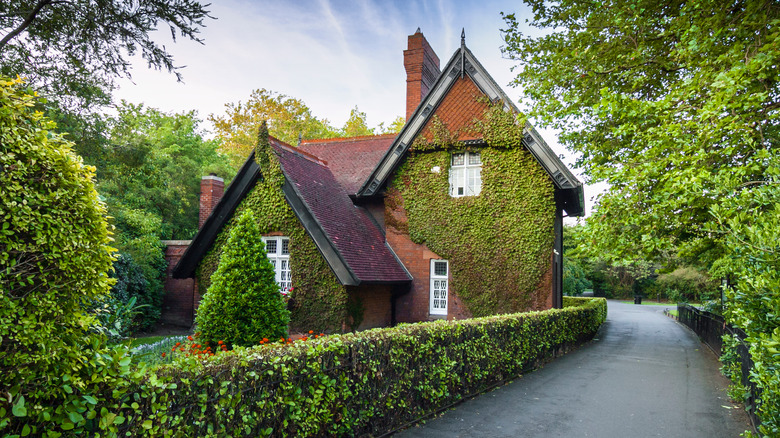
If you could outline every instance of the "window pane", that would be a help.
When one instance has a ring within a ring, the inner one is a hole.
[[[469,165],[477,165],[481,164],[481,157],[479,152],[472,152],[468,154],[468,161]]]
[[[454,153],[452,156],[452,166],[463,166],[465,161],[464,153]]]
[[[450,178],[451,180],[451,185],[450,196],[461,196],[464,194],[465,180],[465,168],[455,168],[451,170]]]
[[[289,239],[282,239],[281,243],[281,253],[282,255],[286,255],[289,254]]]
[[[441,261],[437,262],[434,262],[434,274],[437,276],[447,276],[447,262]],[[438,287],[438,281],[435,286]]]
[[[276,254],[277,250],[277,241],[276,239],[266,240],[266,252],[269,254]]]

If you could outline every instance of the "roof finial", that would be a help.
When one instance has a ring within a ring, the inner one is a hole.
[[[418,27],[415,33],[415,34],[417,33],[421,33],[421,31],[420,27]]]
[[[462,28],[461,39],[461,47],[465,47],[465,28]]]
[[[300,146],[302,143],[302,132],[303,131],[299,132],[298,138],[298,142],[297,146]]]

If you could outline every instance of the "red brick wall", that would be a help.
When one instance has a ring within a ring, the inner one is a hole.
[[[481,119],[488,105],[484,100],[485,96],[467,75],[462,78],[457,79],[434,113],[452,134],[458,133],[458,140],[469,140],[479,138],[478,134],[472,129],[475,119]],[[429,141],[433,139],[429,131],[433,120],[432,117],[423,128],[420,135]]]
[[[391,300],[392,290],[391,286],[385,285],[369,285],[371,286],[353,287],[348,287],[347,290],[351,298],[359,299],[362,303],[363,307],[363,319],[357,330],[363,330],[380,327],[387,327],[391,325],[392,319],[392,305]]]
[[[418,32],[408,37],[408,49],[404,51],[404,64],[407,74],[406,118],[407,122],[421,101],[429,92],[438,77],[440,73],[439,66],[439,59],[421,32]]]
[[[407,217],[400,194],[396,190],[389,188],[387,197],[391,198],[391,202],[386,202],[385,218],[386,230],[386,239],[388,243],[413,277],[412,284],[409,293],[400,296],[396,303],[396,322],[416,322],[442,318],[442,316],[433,316],[429,314],[430,296],[430,259],[443,259],[424,245],[414,243],[408,234]],[[448,312],[447,319],[468,319],[471,315],[458,298],[456,293],[450,287],[448,295]]]
[[[222,197],[224,192],[224,180],[214,175],[209,175],[202,177],[201,182],[200,207],[199,210],[199,229],[201,228],[212,211]]]
[[[191,241],[163,241],[163,244],[167,245],[165,251],[165,258],[168,264],[164,287],[165,293],[163,297],[161,323],[184,327],[192,327],[196,301],[200,296],[196,296],[194,279],[176,279],[172,278],[172,270],[181,258]]]

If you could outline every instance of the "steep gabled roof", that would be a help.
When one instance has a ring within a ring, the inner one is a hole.
[[[357,192],[357,197],[368,197],[377,195],[386,184],[389,178],[400,163],[412,143],[435,113],[437,108],[459,78],[467,76],[491,102],[502,102],[507,111],[519,112],[510,99],[496,83],[466,46],[462,44],[455,52],[443,70],[431,90],[421,102],[411,117]],[[526,123],[523,143],[533,155],[550,176],[556,188],[561,190],[560,200],[562,208],[571,216],[579,216],[584,214],[584,199],[582,185],[546,143],[530,123]]]
[[[358,285],[366,283],[405,283],[412,279],[385,242],[384,236],[365,209],[354,205],[344,188],[340,185],[329,168],[321,161],[313,160],[294,148],[274,145],[286,180],[283,190],[292,208],[328,262],[341,283],[345,285]]]
[[[366,210],[354,205],[345,191],[328,167],[328,163],[305,151],[294,148],[270,136],[270,145],[278,157],[285,179],[282,190],[289,204],[341,283],[347,285],[405,283],[410,281],[411,277],[386,244],[382,232]],[[195,270],[243,199],[262,176],[262,172],[255,160],[253,151],[239,172],[174,269],[173,274],[175,278],[194,278]]]
[[[348,194],[353,195],[357,192],[371,172],[382,158],[397,134],[385,134],[387,135],[366,136],[347,138],[339,138],[320,140],[305,140],[297,147],[328,162],[328,167],[338,181]]]

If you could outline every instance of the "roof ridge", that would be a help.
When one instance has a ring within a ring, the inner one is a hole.
[[[283,150],[297,155],[307,160],[323,166],[327,168],[328,164],[327,161],[323,159],[301,149],[290,145],[269,135],[269,139],[276,140],[275,146]]]
[[[319,143],[336,142],[341,142],[358,141],[368,139],[377,138],[394,137],[398,135],[398,133],[385,133],[387,134],[366,135],[362,136],[346,137],[336,137],[317,139],[306,139],[302,140],[301,145],[315,144]]]

